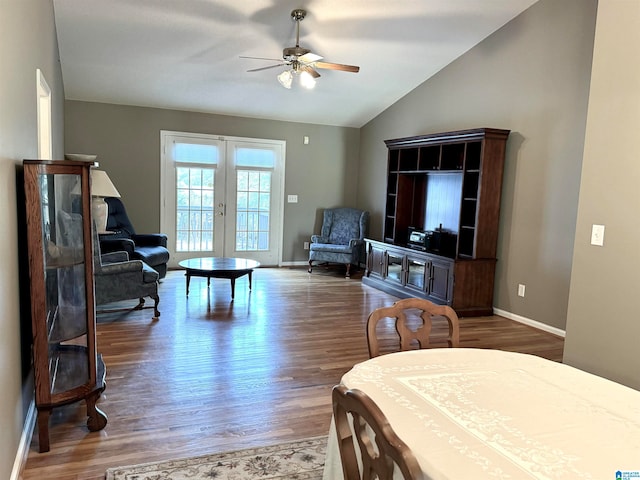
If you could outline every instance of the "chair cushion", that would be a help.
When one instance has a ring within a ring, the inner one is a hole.
[[[146,247],[135,247],[132,257],[133,258],[141,260],[150,266],[160,265],[168,262],[169,258],[169,253],[167,249],[163,247],[159,246],[150,246]]]
[[[346,253],[350,254],[353,252],[353,248],[349,244],[343,245],[333,244],[315,243],[311,243],[310,246],[310,251],[321,252],[342,253]]]

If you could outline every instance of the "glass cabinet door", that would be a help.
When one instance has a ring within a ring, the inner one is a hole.
[[[425,291],[425,274],[427,270],[427,262],[423,260],[420,260],[408,258],[407,267],[408,274],[407,279],[407,285],[416,288],[421,291]]]
[[[91,381],[87,331],[90,318],[87,311],[85,265],[85,247],[91,248],[91,244],[85,245],[83,231],[82,190],[81,175],[40,173],[38,179],[41,200],[42,234],[42,242],[44,265],[45,299],[50,391],[53,395],[64,392],[86,384]]]
[[[394,280],[400,283],[403,283],[403,256],[396,254],[387,252],[387,278]]]

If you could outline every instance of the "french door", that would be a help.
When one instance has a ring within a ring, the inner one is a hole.
[[[267,265],[279,265],[281,258],[284,166],[285,141],[266,140],[161,131],[162,194],[161,230],[167,234],[170,254],[170,266],[176,266],[179,261],[188,258],[205,256],[250,258]]]

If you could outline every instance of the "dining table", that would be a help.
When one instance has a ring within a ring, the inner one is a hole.
[[[418,461],[426,479],[515,479],[610,480],[640,478],[640,391],[568,365],[532,355],[498,350],[465,348],[435,348],[386,354],[359,363],[343,376],[341,382],[349,388],[362,390],[379,406],[395,432],[409,447]],[[331,421],[323,480],[341,480],[343,476],[334,422]]]

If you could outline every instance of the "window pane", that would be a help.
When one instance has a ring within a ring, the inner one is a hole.
[[[269,211],[270,203],[270,194],[268,193],[260,193],[259,198],[259,207],[261,211],[263,210],[268,212]]]
[[[200,170],[200,169],[191,168],[190,171],[190,187],[193,188],[201,188],[202,186],[202,174]]]
[[[259,203],[259,193],[257,192],[249,192],[248,195],[248,208],[251,209],[258,209]]]
[[[212,190],[214,189],[214,171],[211,169],[204,169],[202,172],[202,185],[203,189]]]
[[[202,206],[201,191],[192,189],[189,193],[190,195],[189,204],[192,210],[195,209],[200,209]]]
[[[247,234],[248,233],[239,231],[236,234],[236,250],[239,251],[245,251],[247,250],[246,246],[246,242]]]
[[[215,165],[219,162],[218,157],[219,156],[218,147],[214,145],[206,145],[191,143],[182,143],[176,142],[174,151],[175,161],[178,162],[197,163],[209,165]]]
[[[237,204],[236,209],[237,207],[238,211],[243,210],[243,211],[247,209],[248,207],[248,197],[247,192],[239,191],[237,193]]]
[[[178,167],[177,169],[176,167],[176,172],[177,188],[188,188],[189,184],[189,169],[187,168],[182,168]]]
[[[177,195],[177,199],[176,197],[178,209],[179,208],[184,207],[188,208],[189,204],[189,190],[187,189],[178,189],[176,193]]]
[[[258,230],[264,232],[264,231],[268,232],[269,230],[269,214],[267,213],[261,213],[259,216],[259,221]]]
[[[242,213],[237,215],[236,222],[236,229],[239,230],[246,230],[247,228],[247,216],[246,211]]]
[[[240,191],[246,191],[248,188],[248,171],[237,171],[237,190]]]
[[[258,245],[258,250],[267,250],[269,245],[268,238],[268,232],[259,232]]]
[[[236,166],[243,167],[253,167],[274,168],[275,164],[275,156],[274,151],[255,148],[251,148],[241,147],[236,150]]]
[[[251,171],[249,174],[249,183],[248,190],[251,191],[259,191],[260,189],[260,172],[255,171]]]

